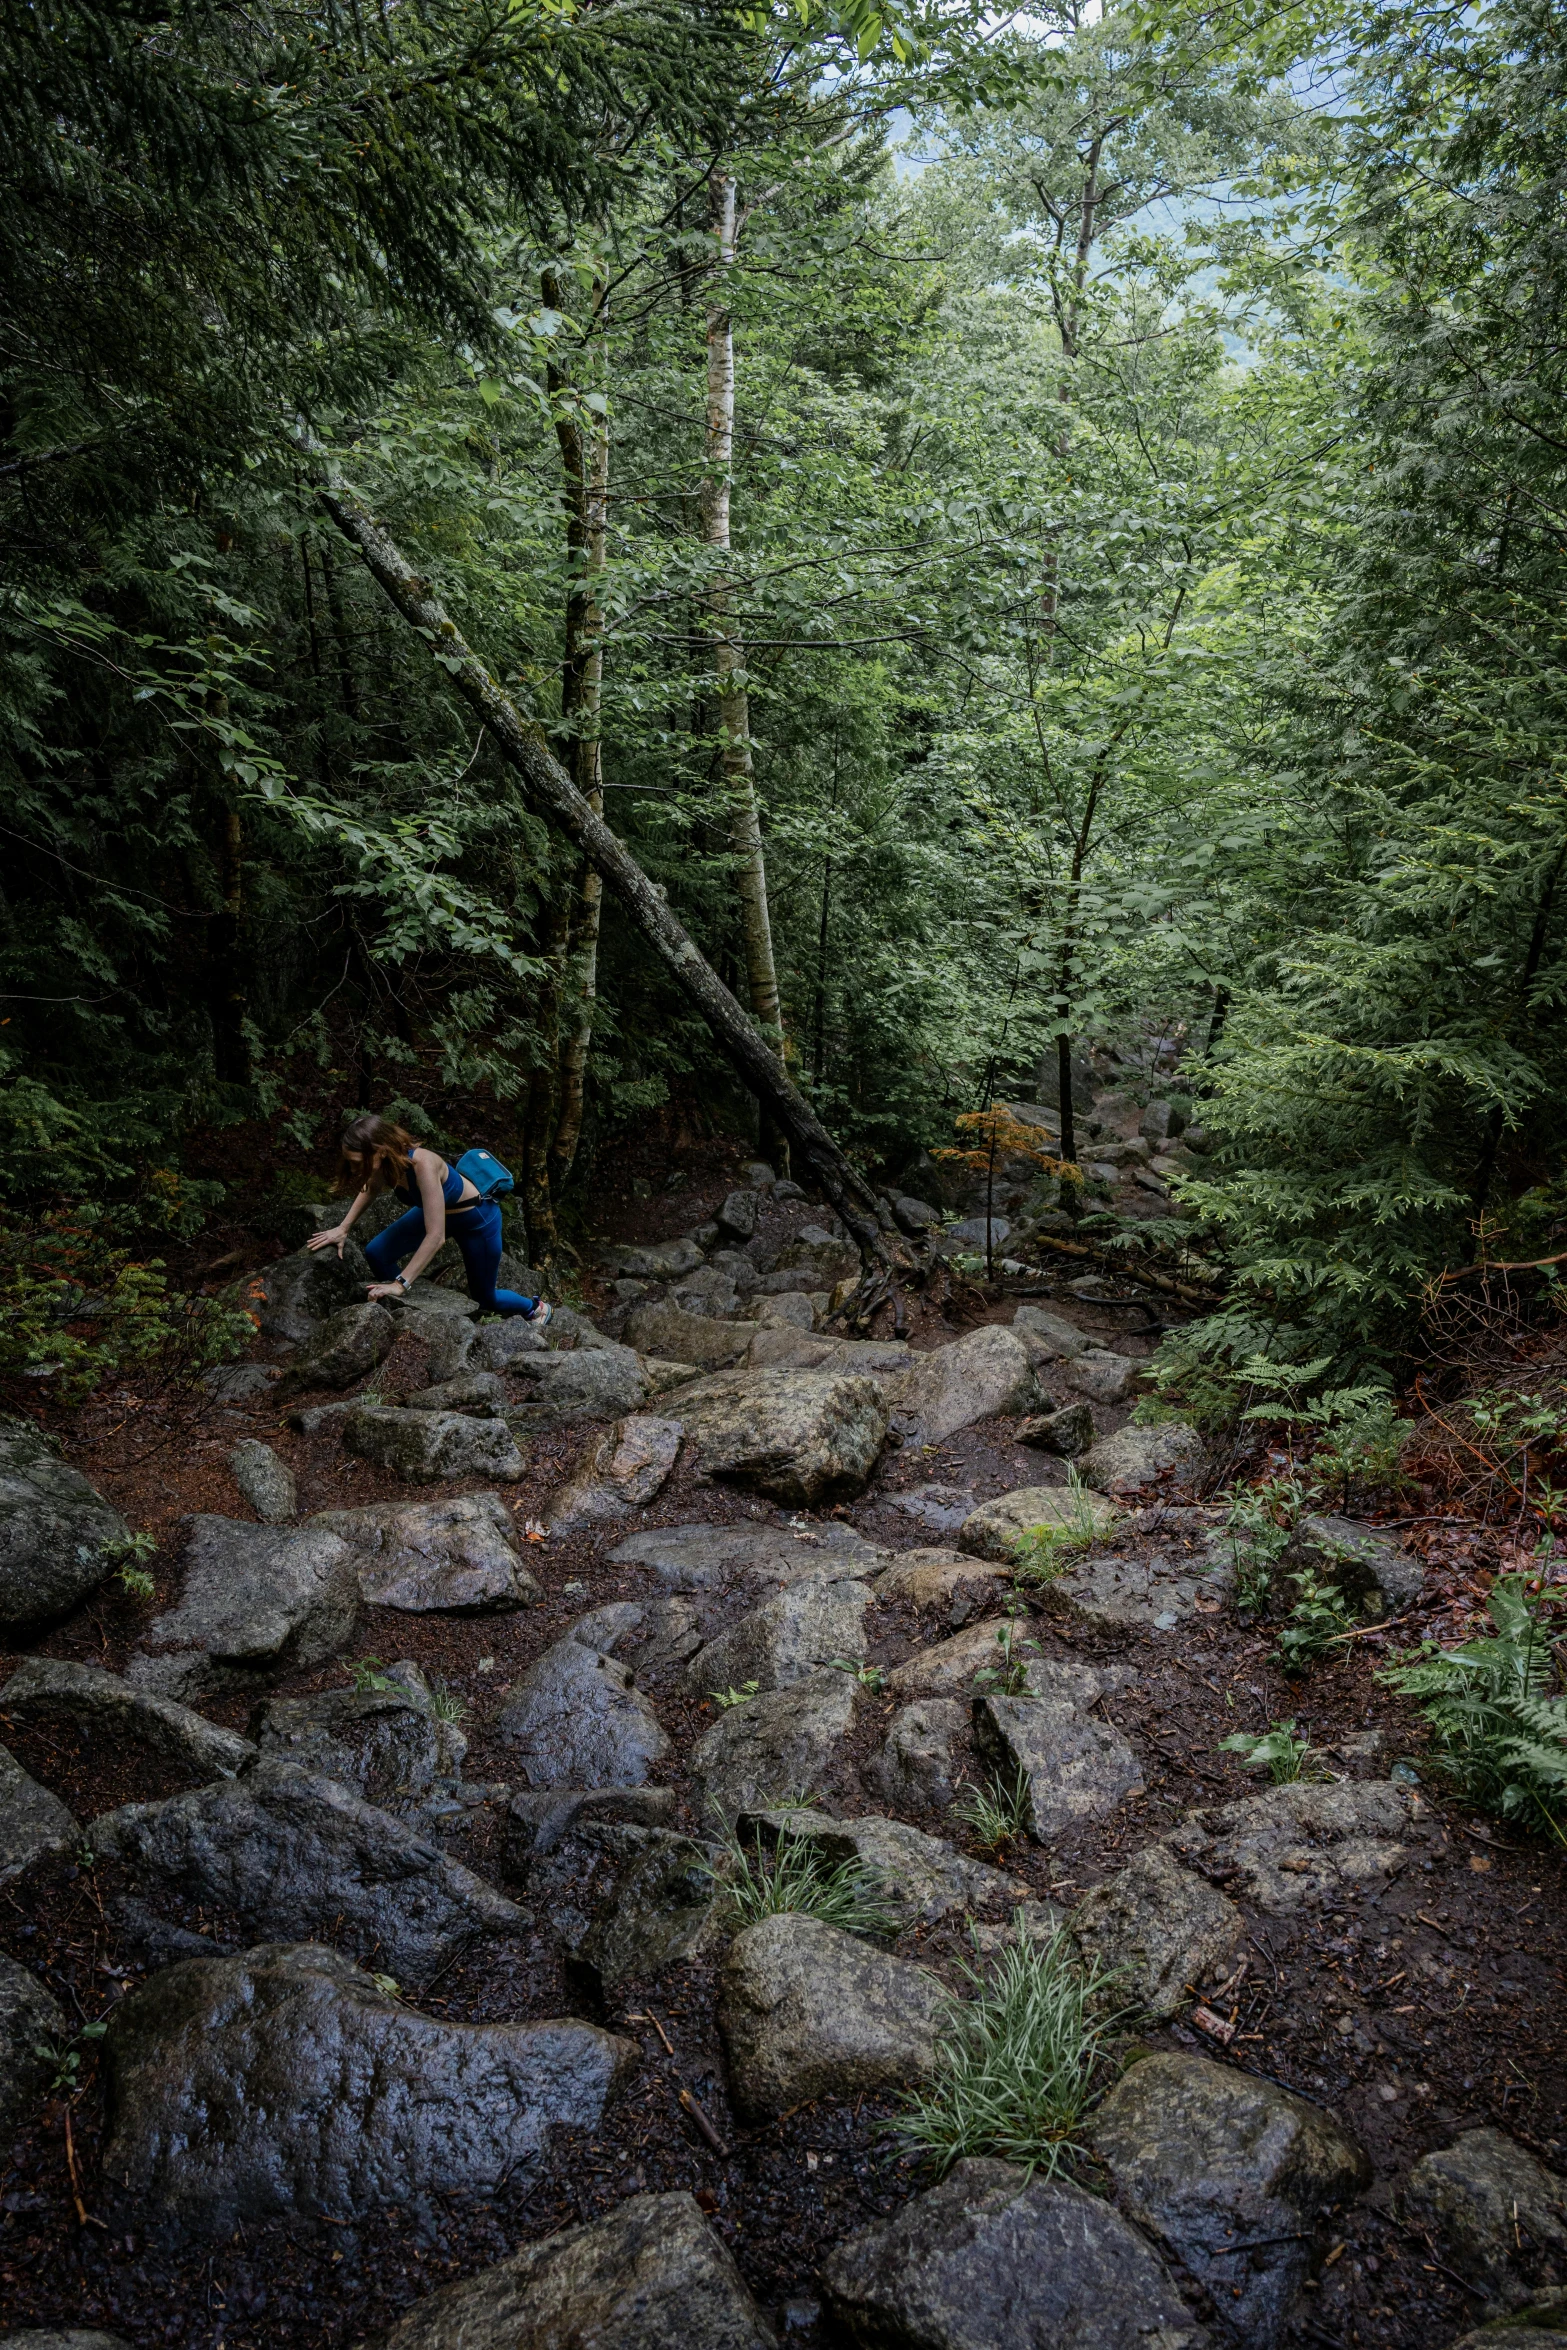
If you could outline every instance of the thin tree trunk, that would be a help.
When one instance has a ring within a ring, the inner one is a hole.
[[[220,859],[221,912],[210,928],[211,985],[210,1002],[214,1042],[214,1071],[220,1082],[247,1083],[251,1074],[244,1028],[248,1008],[241,957],[241,931],[243,911],[243,834],[240,810],[230,807],[223,810]]]
[[[601,712],[603,665],[602,580],[606,562],[609,443],[607,422],[591,436],[586,491],[585,577],[588,584],[582,607],[582,642],[574,768],[577,788],[593,814],[603,815]],[[580,1140],[585,1097],[585,1073],[596,1005],[597,959],[603,884],[596,867],[584,861],[577,890],[577,907],[560,1064],[559,1107],[549,1163],[556,1193],[570,1176]]]
[[[720,982],[646,873],[581,794],[535,724],[528,722],[468,646],[432,590],[359,502],[333,479],[318,480],[317,493],[325,510],[409,624],[438,655],[452,685],[486,725],[501,755],[522,781],[528,796],[588,858],[699,1015],[741,1080],[779,1123],[800,1157],[799,1175],[818,1184],[856,1239],[868,1267],[891,1268],[875,1196],[797,1090],[786,1069],[742,1007]],[[324,471],[322,452],[305,441],[313,465]]]
[[[737,892],[742,910],[748,995],[755,1019],[777,1034],[787,1060],[770,918],[766,870],[750,736],[748,695],[743,681],[746,654],[734,624],[734,584],[722,565],[713,579],[707,598],[720,733],[719,767],[730,813],[729,826]],[[712,181],[711,200],[718,273],[707,311],[707,394],[702,518],[704,542],[727,559],[731,548],[730,514],[735,412],[735,358],[728,283],[736,252],[736,184],[732,175],[720,172]],[[762,1134],[762,1148],[787,1146],[787,1137]]]

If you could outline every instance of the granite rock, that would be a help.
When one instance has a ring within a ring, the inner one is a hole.
[[[433,1482],[475,1475],[513,1482],[525,1475],[525,1464],[506,1421],[450,1412],[431,1412],[368,1404],[351,1413],[344,1422],[345,1448],[411,1482]]]
[[[738,2111],[756,2121],[819,2097],[845,2097],[913,2083],[927,2076],[934,2065],[937,2032],[944,1996],[936,1979],[911,1962],[898,1960],[815,1918],[794,1913],[764,1917],[734,1937],[719,1976],[719,2023],[728,2061],[731,2097]]]
[[[294,1475],[269,1445],[248,1437],[237,1442],[228,1455],[229,1468],[240,1493],[263,1523],[283,1523],[297,1515],[297,1490]]]
[[[568,1638],[558,1641],[527,1667],[514,1685],[497,1724],[498,1736],[518,1753],[519,1766],[531,1787],[637,1787],[669,1750],[669,1740],[627,1667]]]
[[[687,1434],[687,1463],[698,1476],[753,1487],[787,1505],[813,1507],[820,1502],[851,1498],[862,1491],[880,1454],[888,1426],[888,1405],[874,1378],[825,1372],[767,1370],[722,1373],[681,1390],[678,1409]]]
[[[514,1517],[497,1493],[479,1493],[419,1504],[391,1503],[320,1514],[312,1523],[337,1535],[354,1549],[359,1591],[365,1603],[411,1613],[442,1612],[477,1615],[533,1605],[540,1587],[513,1545]]]
[[[1215,1971],[1233,1952],[1245,1932],[1243,1915],[1221,1890],[1179,1864],[1164,1845],[1147,1847],[1114,1876],[1085,1895],[1071,1917],[1071,1930],[1085,1958],[1117,1974],[1116,1997],[1157,2021],[1169,2021],[1187,2001],[1190,1986]]]
[[[256,1758],[253,1742],[169,1698],[138,1689],[119,1676],[101,1668],[47,1657],[27,1657],[0,1693],[0,1713],[15,1724],[70,1723],[92,1735],[135,1745],[201,1780],[234,1775]]]
[[[115,1567],[115,1547],[129,1537],[126,1521],[79,1472],[67,1465],[44,1435],[24,1422],[0,1419],[0,1627],[27,1625],[63,1615],[94,1591]]]
[[[689,1769],[710,1814],[731,1821],[743,1810],[762,1811],[794,1798],[841,1800],[852,1794],[856,1784],[846,1750],[873,1702],[851,1675],[829,1669],[722,1712],[690,1752]]]
[[[1172,1482],[1185,1483],[1198,1475],[1204,1466],[1205,1454],[1201,1438],[1194,1429],[1181,1422],[1166,1422],[1148,1427],[1127,1426],[1098,1441],[1080,1461],[1083,1478],[1104,1491],[1140,1491],[1168,1475]]]
[[[205,1687],[260,1687],[333,1656],[351,1635],[360,1602],[353,1551],[333,1533],[316,1526],[275,1528],[200,1514],[189,1519],[183,1590],[178,1606],[149,1623],[141,1650],[128,1664],[126,1678],[136,1686],[183,1698]]]

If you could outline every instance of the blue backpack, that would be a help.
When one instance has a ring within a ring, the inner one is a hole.
[[[512,1175],[490,1152],[476,1148],[464,1154],[454,1165],[454,1172],[474,1184],[482,1200],[498,1199],[512,1193],[515,1187]]]

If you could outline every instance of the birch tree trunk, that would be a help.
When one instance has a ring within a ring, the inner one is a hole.
[[[443,665],[454,689],[485,724],[501,756],[520,778],[527,796],[591,862],[682,992],[689,999],[742,1081],[774,1118],[799,1156],[798,1177],[818,1183],[859,1244],[870,1287],[879,1282],[884,1292],[893,1267],[874,1194],[825,1129],[756,1025],[717,977],[658,889],[621,841],[589,805],[534,723],[530,723],[476,656],[425,580],[358,501],[327,473],[322,452],[301,434],[300,441],[316,470],[316,492],[324,509],[411,627]]]
[[[770,919],[766,871],[750,737],[748,696],[744,683],[745,651],[734,624],[735,586],[721,562],[709,590],[708,609],[720,736],[720,776],[729,807],[729,827],[737,893],[741,903],[748,996],[755,1019],[776,1036],[787,1059]],[[732,174],[718,173],[711,187],[712,221],[717,252],[717,275],[707,311],[707,389],[702,514],[704,542],[727,559],[731,549],[730,512],[735,413],[735,359],[728,281],[736,256],[736,184]],[[762,1147],[781,1154],[787,1150],[787,1135],[763,1132]]]

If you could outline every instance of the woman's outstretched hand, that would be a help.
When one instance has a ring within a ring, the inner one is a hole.
[[[386,1298],[400,1298],[407,1293],[400,1282],[375,1283],[369,1286],[366,1295],[371,1300]]]
[[[339,1226],[331,1229],[320,1231],[311,1236],[306,1244],[309,1250],[314,1251],[334,1245],[341,1260],[348,1233],[346,1226]]]

